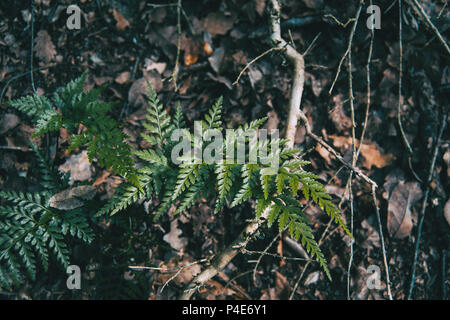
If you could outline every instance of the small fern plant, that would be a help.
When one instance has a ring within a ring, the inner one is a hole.
[[[286,148],[286,139],[277,140],[280,148],[274,151],[281,161],[277,172],[272,172],[264,161],[240,164],[223,161],[218,163],[192,162],[181,162],[177,164],[172,160],[172,152],[176,145],[171,136],[175,129],[183,129],[185,125],[179,104],[172,120],[163,107],[156,94],[149,85],[148,100],[149,106],[147,120],[144,125],[148,132],[141,135],[151,146],[146,149],[133,152],[142,162],[142,167],[136,172],[141,189],[129,183],[122,184],[113,197],[96,215],[113,215],[134,203],[143,199],[159,202],[155,210],[155,220],[173,206],[174,214],[185,212],[201,198],[215,199],[215,213],[220,212],[225,206],[234,207],[252,199],[255,203],[255,218],[259,219],[265,211],[269,227],[277,222],[280,232],[287,228],[293,238],[299,239],[312,257],[316,259],[327,275],[331,279],[325,258],[313,236],[313,231],[308,218],[302,210],[302,206],[298,199],[300,191],[307,200],[311,199],[351,236],[338,210],[316,176],[303,168],[309,163],[297,156],[301,150]],[[200,125],[205,133],[222,130],[222,99],[219,99],[205,116]],[[241,137],[247,137],[249,132],[257,130],[267,119],[262,117],[238,128],[235,135],[227,135],[221,149],[234,148]],[[191,137],[190,141],[195,141],[194,135],[187,133]],[[206,149],[202,146],[202,153]]]
[[[69,265],[70,252],[68,242],[70,238],[77,239],[88,244],[94,239],[94,233],[90,226],[86,211],[79,207],[69,210],[60,210],[52,207],[52,197],[68,186],[69,179],[68,175],[63,176],[55,170],[52,162],[39,151],[35,145],[31,144],[39,166],[43,191],[30,193],[11,191],[0,191],[0,288],[10,288],[18,285],[26,279],[26,274],[34,281],[40,264],[44,271],[48,270],[50,260],[52,256],[65,268]]]
[[[89,160],[97,159],[100,166],[112,169],[115,173],[124,177],[133,184],[137,185],[136,172],[130,146],[124,141],[127,137],[120,129],[117,121],[107,114],[114,107],[114,103],[100,101],[100,95],[104,89],[104,86],[87,91],[83,90],[88,72],[84,72],[80,77],[70,82],[58,92],[54,93],[51,99],[44,96],[26,96],[9,102],[8,105],[26,114],[36,126],[32,137],[37,137],[49,133],[57,132],[64,127],[71,135],[68,151],[72,151],[83,146],[87,146]]]

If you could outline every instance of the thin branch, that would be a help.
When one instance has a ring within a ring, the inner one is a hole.
[[[359,168],[344,160],[344,158],[321,138],[313,133],[310,125],[308,119],[304,113],[300,109],[300,118],[305,124],[306,133],[322,146],[329,152],[345,166],[349,169],[353,171],[358,177],[365,181],[369,184],[378,187],[377,183],[370,178],[365,174]]]
[[[27,71],[12,77],[12,78],[7,81],[0,94],[0,107],[2,104],[4,95],[7,89],[11,82],[27,75],[31,72]],[[51,64],[51,65],[36,68],[32,71],[38,71],[42,70],[55,66],[55,64]]]
[[[359,19],[362,8],[364,2],[361,0],[356,14],[354,23],[350,34],[348,43],[349,43],[347,52],[349,93],[349,99],[351,112],[352,134],[352,166],[356,165],[357,158],[356,143],[355,145],[356,138],[355,129],[356,125],[355,120],[354,101],[353,92],[352,67],[352,54],[351,49],[354,35]],[[354,216],[353,197],[352,182],[353,174],[352,170],[349,175],[348,181],[348,185],[350,205],[350,231],[352,235],[354,232]],[[350,248],[350,258],[348,263],[347,274],[347,299],[350,299],[350,273],[353,261],[354,245],[354,241],[351,241]]]
[[[176,273],[167,280],[163,285],[160,290],[161,293],[169,283],[174,279],[186,268],[199,264],[204,263],[209,261],[209,259],[205,258],[204,258],[185,265],[171,268],[148,267],[146,266],[129,266],[127,267],[133,270],[153,270],[163,272],[169,272],[176,271]]]
[[[34,93],[35,94],[36,94],[36,90],[34,82],[33,67],[33,60],[34,40],[34,18],[35,4],[34,0],[31,0],[31,34],[30,53],[30,80],[32,89]]]
[[[177,79],[179,71],[179,65],[181,46],[181,11],[182,7],[181,0],[178,0],[177,5],[177,31],[178,35],[177,42],[177,52],[175,66],[172,75],[172,80],[174,84],[174,91],[177,92],[178,90],[177,83]]]
[[[436,139],[433,154],[431,161],[427,179],[425,183],[425,191],[424,196],[422,202],[422,206],[420,214],[419,221],[416,238],[414,256],[412,266],[410,285],[408,294],[407,298],[409,301],[412,297],[416,278],[416,270],[421,238],[424,220],[425,219],[426,211],[430,189],[430,185],[433,179],[434,175],[434,170],[439,149],[439,144],[446,126],[447,118],[447,114],[442,114],[442,120],[440,129]]]
[[[303,57],[305,57],[312,49],[319,37],[320,37],[322,33],[320,32],[319,32],[312,41],[311,43],[303,53]]]
[[[281,233],[278,233],[272,240],[269,244],[260,255],[257,261],[253,270],[253,280],[255,283],[256,279],[257,269],[263,257],[272,246],[279,237],[280,237]],[[285,229],[283,231],[287,229],[287,227],[285,227]]]
[[[402,89],[403,61],[403,52],[402,29],[402,0],[398,0],[399,12],[399,70],[398,93],[398,97],[397,116],[397,120],[401,135],[402,139],[410,156],[414,153],[406,137],[403,127],[401,119],[402,93],[401,94]]]
[[[31,152],[34,150],[27,148],[18,147],[12,146],[0,146],[0,150],[18,151],[25,152]]]
[[[417,0],[412,0],[422,16],[433,31],[440,41],[446,50],[449,55],[450,55],[450,49],[447,43],[440,33],[436,26],[433,24],[421,5],[420,4]]]
[[[241,77],[249,67],[264,56],[273,51],[282,50],[284,49],[282,48],[276,47],[272,47],[253,59],[242,69],[237,78],[233,83],[233,85],[237,85]]]
[[[383,233],[380,214],[379,208],[377,204],[376,193],[376,191],[375,186],[372,186],[372,196],[376,212],[377,222],[379,227],[379,231],[383,256],[383,260],[385,269],[386,279],[386,284],[388,292],[388,296],[390,300],[394,300],[393,299],[390,286],[390,279],[388,263],[387,258]]]

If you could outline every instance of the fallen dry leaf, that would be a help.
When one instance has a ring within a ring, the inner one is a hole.
[[[50,207],[52,207],[61,210],[70,210],[84,206],[84,202],[79,199],[87,200],[91,200],[95,196],[96,190],[93,186],[87,185],[83,185],[81,186],[75,187],[64,190],[52,196],[49,201]]]
[[[198,56],[187,53],[184,57],[184,63],[187,67],[188,66],[195,64],[198,60]]]
[[[280,272],[276,271],[275,274],[276,274],[275,287],[275,293],[279,300],[280,299],[285,299],[288,297],[290,290],[290,286],[288,281],[285,276],[283,276]]]
[[[163,62],[154,62],[153,60],[146,58],[145,61],[144,67],[145,71],[147,71],[156,70],[159,74],[163,74],[166,69],[167,65],[167,63]]]
[[[393,190],[388,202],[388,207],[387,228],[390,235],[398,239],[401,239],[409,236],[413,225],[411,213],[411,208],[422,196],[422,191],[417,182],[411,182],[405,183],[401,180]]]
[[[163,87],[161,76],[157,71],[154,70],[144,73],[144,77],[138,79],[134,81],[129,90],[128,95],[128,102],[135,107],[148,106],[147,102],[148,88],[147,82],[149,82],[154,91],[158,93]]]
[[[45,63],[48,63],[53,60],[57,52],[53,43],[50,36],[46,30],[42,30],[38,32],[34,42],[35,42],[34,46],[34,50],[38,58]]]
[[[218,35],[224,35],[232,28],[234,21],[233,17],[229,16],[225,16],[223,13],[217,12],[212,12],[205,18],[202,21],[203,28],[207,31],[213,36]]]
[[[207,55],[211,55],[214,51],[210,43],[206,42],[205,42],[203,46],[203,50]]]
[[[78,154],[70,156],[66,161],[66,162],[59,166],[59,171],[66,172],[70,172],[70,183],[72,184],[76,181],[82,181],[90,179],[92,175],[92,168],[88,158],[87,151],[85,150]]]
[[[109,171],[104,170],[102,173],[96,180],[92,185],[92,186],[96,187],[102,184],[107,182],[107,178],[110,176],[111,172]]]
[[[117,29],[121,30],[122,31],[129,27],[130,25],[129,21],[119,12],[115,9],[113,7],[113,16],[117,23],[116,24]]]
[[[319,280],[320,272],[321,271],[317,271],[310,273],[307,277],[305,281],[304,285],[307,286],[314,284]]]
[[[7,112],[0,120],[0,135],[2,135],[11,129],[15,128],[19,123],[19,119],[16,115],[8,113]]]
[[[352,122],[351,124],[351,119],[346,115],[343,108],[344,104],[343,95],[341,94],[337,94],[339,95],[334,96],[332,100],[333,100],[334,106],[330,113],[329,114],[332,121],[336,128],[339,132],[345,131],[350,128],[351,128]]]
[[[320,155],[326,161],[328,165],[331,165],[331,156],[332,156],[330,152],[319,143],[318,142],[315,148],[315,149]]]
[[[225,54],[225,49],[222,47],[218,47],[214,52],[208,59],[209,62],[213,70],[217,73],[219,73],[222,66]]]
[[[384,167],[392,163],[395,158],[391,153],[383,154],[382,152],[376,143],[365,141],[361,148],[361,155],[364,157],[363,166],[370,170],[374,166],[378,168]],[[346,149],[352,147],[352,137],[348,137],[332,135],[328,135],[333,141],[333,145],[339,148],[343,147]],[[359,140],[356,138],[355,143],[356,147],[359,147]]]
[[[163,240],[170,244],[172,248],[176,250],[180,250],[186,246],[188,242],[187,238],[179,236],[182,234],[182,230],[178,229],[178,224],[179,218],[177,218],[171,221],[170,232],[165,235],[164,234]]]
[[[265,125],[264,126],[265,130],[266,128],[268,133],[272,132],[272,131],[277,129],[280,121],[279,120],[278,116],[275,110],[271,111],[270,110],[267,114],[267,120]]]
[[[125,83],[130,79],[130,72],[128,71],[126,71],[121,73],[115,78],[115,82],[120,84],[124,84]]]

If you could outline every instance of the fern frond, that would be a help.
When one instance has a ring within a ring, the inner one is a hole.
[[[56,110],[50,109],[44,111],[40,114],[36,124],[35,131],[32,136],[32,138],[34,138],[40,136],[49,132],[56,131],[60,129],[62,125],[62,117]]]
[[[254,187],[251,183],[251,179],[253,172],[257,169],[257,165],[255,164],[244,164],[242,167],[242,179],[243,177],[242,185],[230,206],[231,207],[238,205],[252,197],[252,191]]]
[[[37,276],[37,260],[41,263],[45,271],[48,269],[49,259],[49,252],[53,253],[61,264],[66,267],[69,263],[69,252],[64,235],[69,234],[75,238],[85,242],[91,242],[93,238],[93,232],[89,226],[87,218],[83,214],[84,210],[60,212],[50,207],[49,202],[50,195],[48,192],[36,193],[10,192],[0,191],[0,197],[12,205],[0,205],[0,227],[2,231],[0,238],[0,287],[8,288],[12,285],[16,285],[24,279],[24,271],[33,281]]]
[[[95,215],[96,217],[105,215],[109,214],[111,216],[115,215],[118,212],[125,209],[134,203],[146,197],[150,199],[152,192],[152,180],[151,176],[147,170],[144,175],[141,169],[137,176],[139,180],[139,185],[143,188],[141,189],[134,185],[129,183],[124,183],[119,187],[111,200],[98,211]]]
[[[176,129],[181,129],[185,127],[185,123],[183,114],[182,112],[180,103],[178,101],[176,112],[173,118],[173,127]]]
[[[68,185],[69,180],[69,176],[67,175],[62,176],[56,169],[53,165],[52,161],[45,156],[41,154],[36,145],[30,142],[30,146],[34,153],[37,159],[40,172],[41,181],[40,182],[43,187],[47,190],[56,192],[66,188]]]
[[[11,107],[12,107],[25,114],[32,119],[33,119],[43,111],[52,110],[52,103],[47,97],[34,95],[35,96],[28,96],[17,99],[6,104]]]
[[[235,165],[231,164],[227,164],[222,162],[222,163],[217,164],[215,171],[217,177],[218,197],[216,201],[216,205],[215,214],[223,207],[224,202],[226,198],[230,193],[234,175],[232,170]]]
[[[200,189],[197,183],[189,189],[181,200],[180,204],[174,214],[178,214],[187,211],[194,203],[196,199],[200,192]]]
[[[212,129],[221,128],[222,124],[221,118],[222,112],[223,97],[220,97],[209,111],[205,116],[205,121],[204,119],[205,125],[205,129]]]
[[[177,182],[174,189],[172,197],[172,200],[176,200],[181,194],[183,192],[188,189],[191,185],[195,184],[196,180],[199,175],[199,169],[200,165],[183,165],[180,170],[178,174]]]
[[[159,149],[156,151],[152,149],[145,149],[147,150],[142,150],[134,151],[133,153],[141,159],[150,163],[151,164],[166,166],[167,164],[167,158],[161,153]]]
[[[157,145],[162,146],[164,140],[168,135],[170,131],[170,118],[164,109],[157,96],[156,92],[154,91],[149,83],[147,83],[148,87],[148,101],[150,108],[147,109],[148,113],[146,117],[147,121],[143,124],[145,128],[150,134],[142,134],[143,138],[151,145]]]

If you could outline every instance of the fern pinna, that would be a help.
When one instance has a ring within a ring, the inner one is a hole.
[[[255,215],[257,219],[268,209],[268,225],[270,226],[277,222],[280,231],[287,228],[294,238],[299,239],[313,258],[317,260],[330,279],[330,277],[325,258],[313,236],[313,232],[308,218],[302,210],[302,204],[297,200],[299,188],[306,199],[311,199],[350,235],[337,207],[332,203],[331,198],[319,182],[317,176],[303,169],[309,163],[297,156],[300,150],[287,149],[286,144],[287,140],[283,139],[278,141],[280,148],[277,154],[281,161],[277,173],[269,169],[269,165],[262,161],[241,164],[224,161],[217,163],[195,162],[182,162],[177,164],[171,160],[174,143],[170,138],[175,129],[183,128],[184,123],[179,105],[173,120],[165,111],[155,92],[149,87],[149,105],[147,121],[144,125],[147,130],[142,136],[151,146],[147,149],[137,151],[133,153],[144,162],[137,174],[141,189],[129,183],[123,184],[113,198],[97,214],[114,214],[142,199],[158,199],[160,205],[155,211],[155,218],[168,211],[172,204],[176,205],[175,214],[186,211],[201,197],[215,197],[216,203],[215,212],[219,212],[227,203],[231,208],[251,199],[256,200]],[[222,124],[221,115],[222,99],[219,99],[205,116],[200,125],[205,135],[214,130],[221,130]],[[267,119],[263,118],[249,123],[237,129],[235,135],[227,135],[221,149],[225,150],[236,146],[238,139],[245,137],[250,131],[258,129]],[[196,138],[186,130],[192,141]]]

